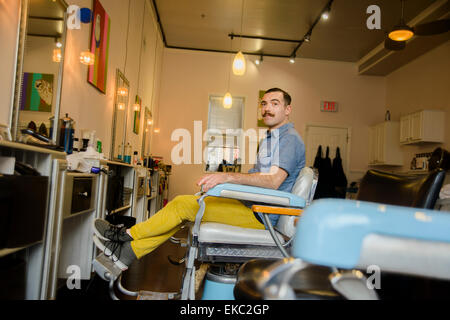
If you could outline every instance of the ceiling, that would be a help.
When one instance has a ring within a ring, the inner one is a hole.
[[[28,35],[59,38],[62,35],[64,27],[64,16],[66,9],[65,3],[60,1],[38,0],[29,0],[28,16],[29,18],[27,27],[28,31]]]
[[[401,15],[401,0],[332,0],[329,20],[324,20],[319,17],[331,0],[152,0],[154,9],[159,19],[160,27],[166,47],[221,52],[236,52],[241,50],[248,55],[258,55],[288,57],[295,52],[296,57],[351,62],[358,63],[361,74],[385,75],[425,52],[450,39],[449,32],[438,36],[414,37],[415,45],[408,43],[407,48],[400,52],[387,51],[381,46],[388,31],[399,22]],[[410,25],[438,19],[448,16],[449,8],[449,0],[405,0],[404,19]],[[366,21],[370,15],[366,13],[368,6],[377,4],[381,10],[381,30],[369,30],[366,25]],[[310,42],[301,42],[316,20]],[[291,40],[291,42],[268,40],[260,38],[272,38]],[[231,39],[230,34],[249,36],[254,38],[235,37]]]

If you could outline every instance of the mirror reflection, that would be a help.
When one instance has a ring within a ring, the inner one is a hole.
[[[126,136],[127,118],[129,102],[129,91],[130,85],[124,74],[119,70],[116,71],[116,86],[112,130],[111,160],[121,161],[131,162],[131,146],[128,148],[127,144],[125,146]]]
[[[53,130],[54,124],[59,123],[55,119],[59,118],[59,101],[62,78],[62,63],[64,54],[66,25],[65,20],[65,14],[67,6],[64,1],[28,0],[27,6],[28,10],[26,20],[26,32],[25,41],[22,45],[23,51],[22,69],[19,75],[21,79],[17,85],[21,88],[15,88],[18,95],[16,108],[17,112],[16,135],[16,140],[29,143],[46,143],[57,144],[57,130]]]

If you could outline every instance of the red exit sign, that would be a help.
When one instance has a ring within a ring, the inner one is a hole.
[[[338,104],[337,102],[329,101],[321,101],[321,111],[324,112],[338,112]]]

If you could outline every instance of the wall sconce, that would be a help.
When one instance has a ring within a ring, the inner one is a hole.
[[[124,110],[125,108],[125,103],[121,102],[122,103],[118,103],[118,104],[117,107],[118,105],[118,110]]]
[[[118,95],[121,96],[127,96],[128,94],[128,89],[124,87],[120,87],[117,92]]]
[[[154,131],[154,133],[159,134],[160,132],[160,128],[155,128]]]
[[[57,62],[57,63],[61,62],[62,55],[61,53],[61,49],[57,48],[53,50],[53,62]]]
[[[153,125],[153,119],[152,121],[151,119],[147,121],[147,125],[149,126]]]
[[[88,51],[85,51],[81,53],[80,58],[80,62],[83,64],[90,66],[94,64],[95,62],[95,55],[92,53]]]

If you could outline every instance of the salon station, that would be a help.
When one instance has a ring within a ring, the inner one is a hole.
[[[0,300],[237,300],[450,299],[450,67],[450,2],[446,0],[116,0],[0,0],[0,229]],[[290,190],[235,183],[220,183],[206,190],[195,183],[204,175],[247,173],[259,165],[262,142],[272,133],[266,114],[266,90],[277,87],[290,94],[289,122],[302,139],[304,162],[293,179]],[[112,255],[95,244],[93,225],[99,219],[127,229],[150,219],[179,196],[197,195],[198,211],[193,221],[184,223],[162,246],[120,269]],[[256,229],[202,221],[210,198],[231,199],[248,204],[264,228]]]

